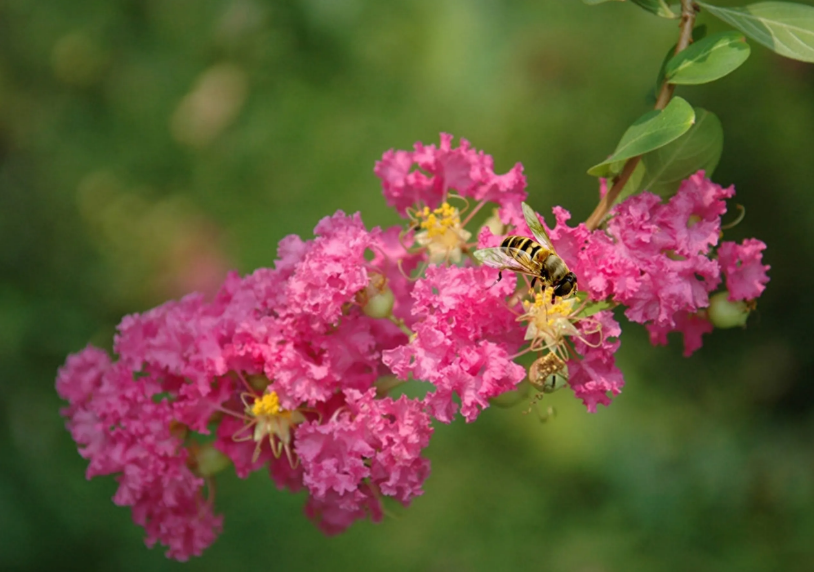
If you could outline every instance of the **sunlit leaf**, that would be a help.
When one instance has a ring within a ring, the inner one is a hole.
[[[733,30],[712,35],[694,43],[670,59],[666,65],[664,71],[666,79],[672,84],[683,85],[701,84],[716,80],[730,73],[739,67],[748,57],[750,53],[750,48],[743,35]]]
[[[680,97],[674,97],[664,109],[651,111],[642,116],[627,129],[612,156],[588,170],[588,174],[593,176],[606,177],[617,174],[621,164],[628,159],[648,152],[668,144],[687,132],[695,121],[695,114],[690,104]]]
[[[644,155],[642,159],[646,172],[639,185],[638,190],[646,190],[664,196],[670,196],[677,190],[682,180],[702,169],[710,176],[719,162],[723,148],[723,131],[720,121],[712,112],[696,107],[696,122],[689,131],[671,143]]]
[[[697,2],[701,6],[715,16],[740,30],[746,35],[781,55],[794,59],[814,63],[814,7],[800,4],[781,2],[762,2],[734,8],[725,8]]]
[[[632,0],[635,4],[652,13],[664,18],[674,19],[678,17],[678,14],[673,12],[665,0]]]

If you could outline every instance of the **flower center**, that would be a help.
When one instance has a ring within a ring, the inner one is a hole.
[[[564,337],[576,335],[577,331],[573,323],[573,307],[575,303],[575,299],[560,300],[555,303],[551,303],[552,295],[552,289],[547,287],[544,291],[536,293],[533,302],[527,300],[523,302],[525,313],[517,319],[528,322],[528,328],[524,339],[532,341],[532,346],[541,345],[551,350],[560,345]]]
[[[252,405],[245,402],[248,427],[255,426],[251,438],[257,443],[252,460],[256,461],[259,457],[261,445],[267,438],[274,455],[279,458],[284,450],[292,467],[296,465],[291,448],[292,436],[292,428],[306,420],[305,416],[298,410],[286,410],[281,408],[279,397],[274,391],[269,391],[260,396],[255,396]]]
[[[457,208],[452,207],[449,203],[444,202],[440,207],[432,211],[428,207],[424,207],[423,211],[418,213],[419,218],[423,219],[420,224],[420,228],[427,231],[427,237],[432,238],[442,236],[446,233],[447,229],[460,227],[461,223]]]
[[[279,414],[282,411],[279,404],[279,396],[273,391],[265,394],[262,397],[256,398],[252,407],[252,412],[253,416],[258,417],[262,415],[270,416]]]
[[[431,211],[428,206],[416,213],[420,229],[416,234],[416,242],[421,246],[428,249],[428,257],[431,263],[449,262],[458,263],[462,255],[462,250],[465,246],[467,240],[471,237],[471,233],[462,228],[459,211],[445,201],[440,207]]]

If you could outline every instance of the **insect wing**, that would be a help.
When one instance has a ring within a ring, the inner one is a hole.
[[[516,249],[508,249],[501,247],[495,247],[493,248],[486,248],[475,251],[473,255],[478,261],[487,266],[499,269],[507,269],[518,272],[528,274],[532,273],[532,270],[508,254],[507,250],[515,254],[519,254],[522,260],[529,258],[527,254]]]
[[[534,237],[540,244],[553,252],[554,249],[548,236],[544,228],[540,222],[537,215],[533,209],[524,202],[522,204],[522,208],[525,220]]]

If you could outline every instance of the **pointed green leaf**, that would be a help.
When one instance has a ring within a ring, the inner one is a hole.
[[[589,175],[601,177],[606,177],[618,174],[622,164],[628,159],[648,152],[668,144],[687,132],[695,121],[695,114],[690,104],[680,97],[674,97],[664,109],[651,111],[642,116],[627,129],[612,156],[588,170]]]
[[[763,2],[735,8],[725,8],[697,2],[701,6],[715,16],[738,29],[751,38],[781,55],[797,60],[814,63],[814,7],[800,4],[781,2]]]
[[[730,73],[739,67],[748,57],[750,53],[750,48],[743,35],[733,30],[712,35],[692,44],[687,48],[671,58],[665,67],[665,76],[669,83],[679,85],[692,85],[706,83],[716,80]]]
[[[678,17],[678,14],[673,12],[665,0],[631,0],[637,5],[646,10],[663,18],[674,19]]]
[[[662,196],[669,196],[675,193],[682,181],[699,170],[705,170],[707,177],[711,176],[720,159],[723,147],[723,130],[719,120],[713,113],[696,107],[696,122],[689,131],[671,143],[644,155],[642,159],[646,169],[646,173],[640,182],[638,190],[646,190]]]

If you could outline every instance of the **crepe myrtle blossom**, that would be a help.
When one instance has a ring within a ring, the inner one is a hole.
[[[721,216],[727,212],[725,200],[735,195],[734,187],[724,188],[710,181],[700,171],[683,182],[675,195],[666,201],[648,191],[631,196],[612,209],[605,228],[591,231],[583,223],[573,227],[566,226],[571,214],[560,207],[554,207],[556,226],[548,231],[557,251],[577,275],[579,287],[593,300],[609,300],[625,308],[625,315],[629,320],[646,325],[654,344],[665,344],[667,332],[678,331],[684,335],[685,356],[701,348],[701,335],[712,331],[716,324],[709,319],[710,296],[721,284],[722,274],[726,281],[730,300],[754,300],[762,293],[768,280],[766,271],[770,268],[762,264],[762,252],[766,245],[757,239],[746,239],[741,246],[731,242],[718,243],[722,233]]]
[[[404,397],[395,400],[376,393],[376,381],[389,374],[381,353],[408,342],[406,321],[393,315],[395,304],[391,303],[385,320],[370,316],[369,306],[381,298],[406,291],[393,256],[411,257],[392,245],[393,232],[365,229],[360,217],[339,212],[319,222],[312,241],[289,236],[280,243],[276,268],[262,268],[243,278],[231,273],[212,302],[196,294],[123,319],[114,342],[115,360],[93,346],[69,357],[57,378],[57,392],[70,403],[62,412],[83,457],[89,460],[88,477],[115,474],[120,486],[113,502],[132,508],[134,521],[146,528],[148,546],[158,542],[168,546],[167,556],[181,560],[197,555],[219,535],[223,518],[214,513],[214,474],[228,460],[241,478],[265,467],[280,488],[308,490],[307,513],[326,532],[339,532],[361,517],[381,518],[383,499],[390,497],[405,505],[418,495],[429,472],[429,461],[421,455],[433,430],[423,401]]]
[[[225,521],[215,508],[216,474],[231,465],[241,479],[258,470],[268,471],[279,490],[307,491],[304,512],[326,534],[340,533],[358,519],[381,520],[388,502],[408,505],[421,493],[431,465],[423,454],[433,433],[432,421],[476,420],[495,398],[518,388],[525,379],[543,394],[567,384],[591,413],[620,393],[625,381],[615,362],[621,330],[611,310],[620,305],[629,320],[646,324],[655,343],[665,343],[668,331],[683,331],[688,352],[701,347],[701,335],[749,311],[768,280],[762,260],[763,243],[752,239],[718,245],[726,199],[734,194],[695,174],[667,201],[645,192],[617,204],[605,228],[591,231],[583,224],[570,228],[568,211],[554,206],[556,224],[549,234],[558,253],[579,278],[577,296],[556,298],[550,288],[532,289],[527,278],[510,271],[497,283],[498,269],[476,266],[472,253],[478,248],[499,246],[505,234],[530,235],[520,205],[527,198],[521,164],[496,175],[491,157],[443,133],[439,146],[417,143],[412,151],[388,151],[376,165],[386,201],[408,220],[401,227],[367,229],[359,214],[336,213],[319,221],[310,240],[291,235],[280,240],[274,268],[260,268],[245,277],[230,272],[212,300],[195,293],[121,320],[113,344],[114,357],[92,345],[69,357],[57,376],[56,390],[69,404],[61,410],[81,456],[88,460],[87,478],[114,474],[119,486],[113,502],[131,508],[134,521],[145,529],[145,543],[166,545],[168,557],[183,560],[199,554],[217,538]],[[391,394],[399,385],[416,381],[429,387],[423,398]],[[474,217],[487,204],[494,205],[483,227],[474,226]],[[727,290],[712,294],[724,276]]]

